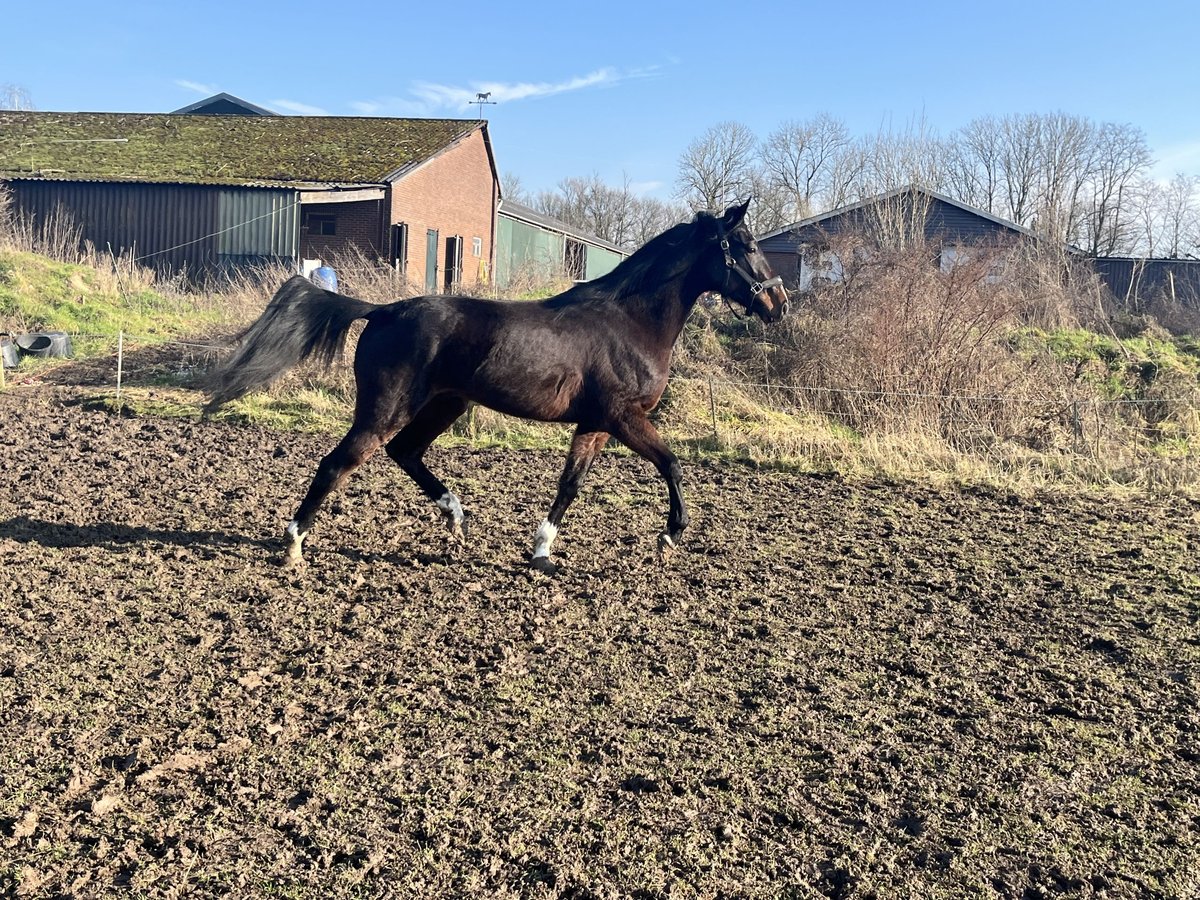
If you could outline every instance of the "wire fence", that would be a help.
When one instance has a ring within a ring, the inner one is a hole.
[[[1022,439],[1026,444],[1037,444],[1030,428],[1051,425],[1069,439],[1076,451],[1098,455],[1106,439],[1119,429],[1124,443],[1146,431],[1145,444],[1152,443],[1154,427],[1167,419],[1187,425],[1189,430],[1200,434],[1200,391],[1192,395],[1108,398],[1093,396],[1016,396],[993,393],[946,393],[901,387],[893,389],[810,385],[731,378],[678,375],[672,377],[665,396],[669,405],[680,393],[689,393],[707,409],[708,435],[716,446],[722,446],[730,431],[745,431],[764,412],[788,416],[798,420],[836,425],[859,434],[891,428],[930,432],[953,443]],[[115,404],[120,410],[127,394],[130,356],[151,351],[156,355],[152,365],[159,380],[165,375],[182,387],[197,387],[229,348],[228,342],[187,340],[120,332],[114,337],[110,334],[68,333],[75,345],[85,345],[92,371],[91,384],[96,384],[95,370],[111,366]],[[41,378],[37,369],[22,376],[19,371],[15,383]],[[5,374],[0,366],[0,388],[5,386]]]

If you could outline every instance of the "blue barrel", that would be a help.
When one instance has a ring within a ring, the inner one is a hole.
[[[338,283],[336,274],[332,267],[322,265],[314,270],[311,276],[311,280],[318,286],[330,291],[337,291]]]

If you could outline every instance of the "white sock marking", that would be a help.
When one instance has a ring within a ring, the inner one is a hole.
[[[453,525],[458,526],[462,524],[464,520],[464,514],[459,499],[451,492],[447,491],[436,503]]]
[[[294,519],[287,526],[286,533],[293,541],[297,543],[302,541],[308,532],[300,533],[298,529],[298,524]]]
[[[549,557],[550,548],[556,537],[559,529],[548,520],[544,520],[539,527],[535,537],[533,556],[534,558],[543,557]]]

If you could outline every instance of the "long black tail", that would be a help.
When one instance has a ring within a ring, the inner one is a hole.
[[[350,327],[355,320],[368,317],[379,306],[319,288],[306,278],[296,274],[279,288],[260,317],[242,334],[240,346],[212,377],[209,387],[212,396],[204,411],[206,415],[253,390],[264,388],[299,363],[313,356],[326,365],[341,353]]]

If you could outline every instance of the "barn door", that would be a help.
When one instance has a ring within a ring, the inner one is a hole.
[[[438,292],[439,233],[436,229],[427,229],[427,243],[425,267],[425,291],[428,295]]]
[[[446,239],[445,276],[445,290],[450,293],[457,292],[462,279],[463,247],[464,241],[461,236],[451,236]]]
[[[391,226],[390,239],[390,258],[393,268],[403,276],[407,274],[408,252],[408,225],[404,223],[396,223]]]

